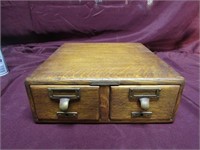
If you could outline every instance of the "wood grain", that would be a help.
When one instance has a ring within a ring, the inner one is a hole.
[[[109,99],[110,94],[109,96],[110,92],[110,87],[108,86],[101,86],[100,89],[100,115],[101,113],[100,117],[101,115],[100,119],[101,117],[100,121],[109,121],[109,103],[110,103],[109,101],[110,97]]]
[[[59,109],[59,103],[51,99],[50,98],[48,94],[48,88],[81,88],[81,96],[80,100],[76,101],[70,101],[69,105],[68,112],[77,112],[78,114],[78,120],[98,120],[99,118],[99,87],[93,86],[94,87],[88,86],[73,86],[53,85],[31,85],[31,89],[33,98],[33,102],[35,107],[35,112],[37,116],[38,120],[48,119],[53,120],[55,119],[58,120],[57,114],[60,110]],[[71,119],[70,118],[66,118],[65,122],[66,121]]]
[[[162,123],[173,122],[177,110],[180,102],[184,83],[184,78],[175,71],[168,65],[140,43],[68,43],[63,45],[42,64],[28,77],[26,79],[25,83],[34,119],[39,123]],[[81,90],[81,101],[71,102],[68,111],[73,112],[73,111],[78,112],[78,117],[76,120],[68,118],[68,119],[59,119],[56,114],[59,110],[58,103],[50,99],[48,93],[48,87],[59,88],[70,88],[79,87]],[[131,112],[136,111],[142,111],[139,102],[129,100],[128,96],[129,92],[129,88],[141,89],[146,88],[152,89],[161,88],[161,94],[158,101],[150,101],[150,110],[154,114],[149,118],[143,118],[145,117],[135,118],[131,118]]]
[[[167,119],[169,120],[173,118],[174,112],[175,107],[180,87],[179,85],[143,85],[137,86],[139,85],[135,86],[123,86],[111,87],[111,96],[110,109],[110,113],[111,119],[116,120],[133,120],[131,121],[137,120],[162,119]],[[149,118],[142,117],[134,118],[131,117],[131,112],[139,112],[143,111],[140,106],[140,102],[137,100],[130,100],[128,94],[129,96],[129,91],[130,87],[132,89],[139,89],[144,92],[144,89],[161,89],[160,94],[160,96],[158,100],[151,100],[150,98],[150,107],[148,111],[152,112],[152,116]]]
[[[105,82],[118,81],[120,85],[135,84],[182,84],[183,78],[177,73],[168,65],[162,61],[155,55],[145,47],[141,44],[137,43],[70,43],[62,45],[52,56],[50,56],[44,63],[38,67],[34,73],[26,80],[33,84],[84,84],[89,85],[96,81]]]

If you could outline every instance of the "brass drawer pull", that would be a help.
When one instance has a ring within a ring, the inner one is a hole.
[[[61,111],[67,111],[69,104],[70,99],[68,98],[60,98],[59,107]]]
[[[150,99],[146,97],[141,97],[143,98],[139,98],[139,99],[141,106],[142,109],[147,110],[149,109],[149,101]]]
[[[132,112],[131,114],[132,118],[139,117],[151,117],[152,113],[153,112]]]
[[[69,105],[69,101],[78,100],[80,99],[80,89],[78,88],[68,88],[64,89],[56,88],[48,88],[49,94],[49,96],[51,99],[56,101],[59,102],[59,109],[64,112],[66,112],[68,109]]]
[[[132,100],[137,100],[135,101],[139,100],[141,105],[141,108],[144,110],[148,110],[150,107],[150,100],[158,100],[160,96],[160,91],[162,90],[158,89],[136,89],[130,88],[129,91],[129,99]]]
[[[61,88],[63,89],[59,88],[48,88],[49,93],[49,97],[54,100],[60,100],[60,98],[69,98],[71,100],[79,100],[80,98],[80,88]]]

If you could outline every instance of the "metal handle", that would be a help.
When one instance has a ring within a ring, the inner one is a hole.
[[[139,99],[141,106],[141,108],[144,110],[148,110],[150,107],[150,100],[159,100],[160,94],[161,89],[149,89],[141,88],[137,89],[133,88],[130,88],[129,91],[129,100],[138,101]]]
[[[59,108],[61,111],[62,112],[57,112],[57,115],[59,119],[63,119],[61,118],[65,119],[63,118],[77,119],[78,115],[78,113],[76,112],[67,112],[69,105],[69,103],[70,99],[68,98],[61,98],[60,97]]]
[[[139,99],[141,106],[142,109],[147,110],[149,109],[149,101],[150,99],[146,97],[142,97],[144,98],[139,98]]]
[[[69,104],[70,99],[68,98],[60,98],[59,107],[60,110],[65,112],[66,111],[67,111]]]
[[[71,120],[72,119],[77,119],[78,117],[78,112],[67,112],[69,106],[69,102],[71,101],[75,101],[80,100],[80,88],[48,88],[48,92],[50,99],[54,101],[59,102],[59,107],[60,111],[58,112],[57,113],[58,119],[63,119],[61,118],[65,119],[67,118]]]
[[[64,112],[66,112],[68,109],[69,105],[69,101],[73,101],[81,99],[80,98],[80,89],[78,88],[48,88],[49,93],[49,97],[53,100],[59,102],[59,109]]]

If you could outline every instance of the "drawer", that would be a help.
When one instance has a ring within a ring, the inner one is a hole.
[[[98,120],[99,118],[99,87],[97,86],[77,86],[55,85],[30,85],[31,92],[35,110],[36,116],[38,120],[59,120],[63,121],[78,120]],[[62,103],[61,101],[62,98]]]
[[[145,121],[166,120],[170,120],[174,117],[175,109],[178,97],[178,95],[180,87],[179,85],[136,85],[134,86],[112,86],[111,89],[110,113],[110,115],[111,120],[118,120],[137,121],[142,122],[143,120]],[[145,97],[149,100],[147,102],[143,101]],[[147,107],[149,108],[144,108]]]

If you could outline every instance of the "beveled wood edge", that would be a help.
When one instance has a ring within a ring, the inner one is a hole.
[[[28,77],[27,79],[26,77],[26,82],[30,83],[28,84],[39,85],[75,85],[92,85],[95,83],[95,86],[99,86],[96,83],[100,83],[102,82],[107,83],[108,86],[110,82],[111,84],[112,85],[115,81],[117,85],[153,85],[181,85],[185,83],[184,78],[180,76],[180,78],[144,78],[125,79],[124,80],[122,79],[102,79],[98,80],[92,79],[71,79],[56,81],[45,81],[35,80]]]

